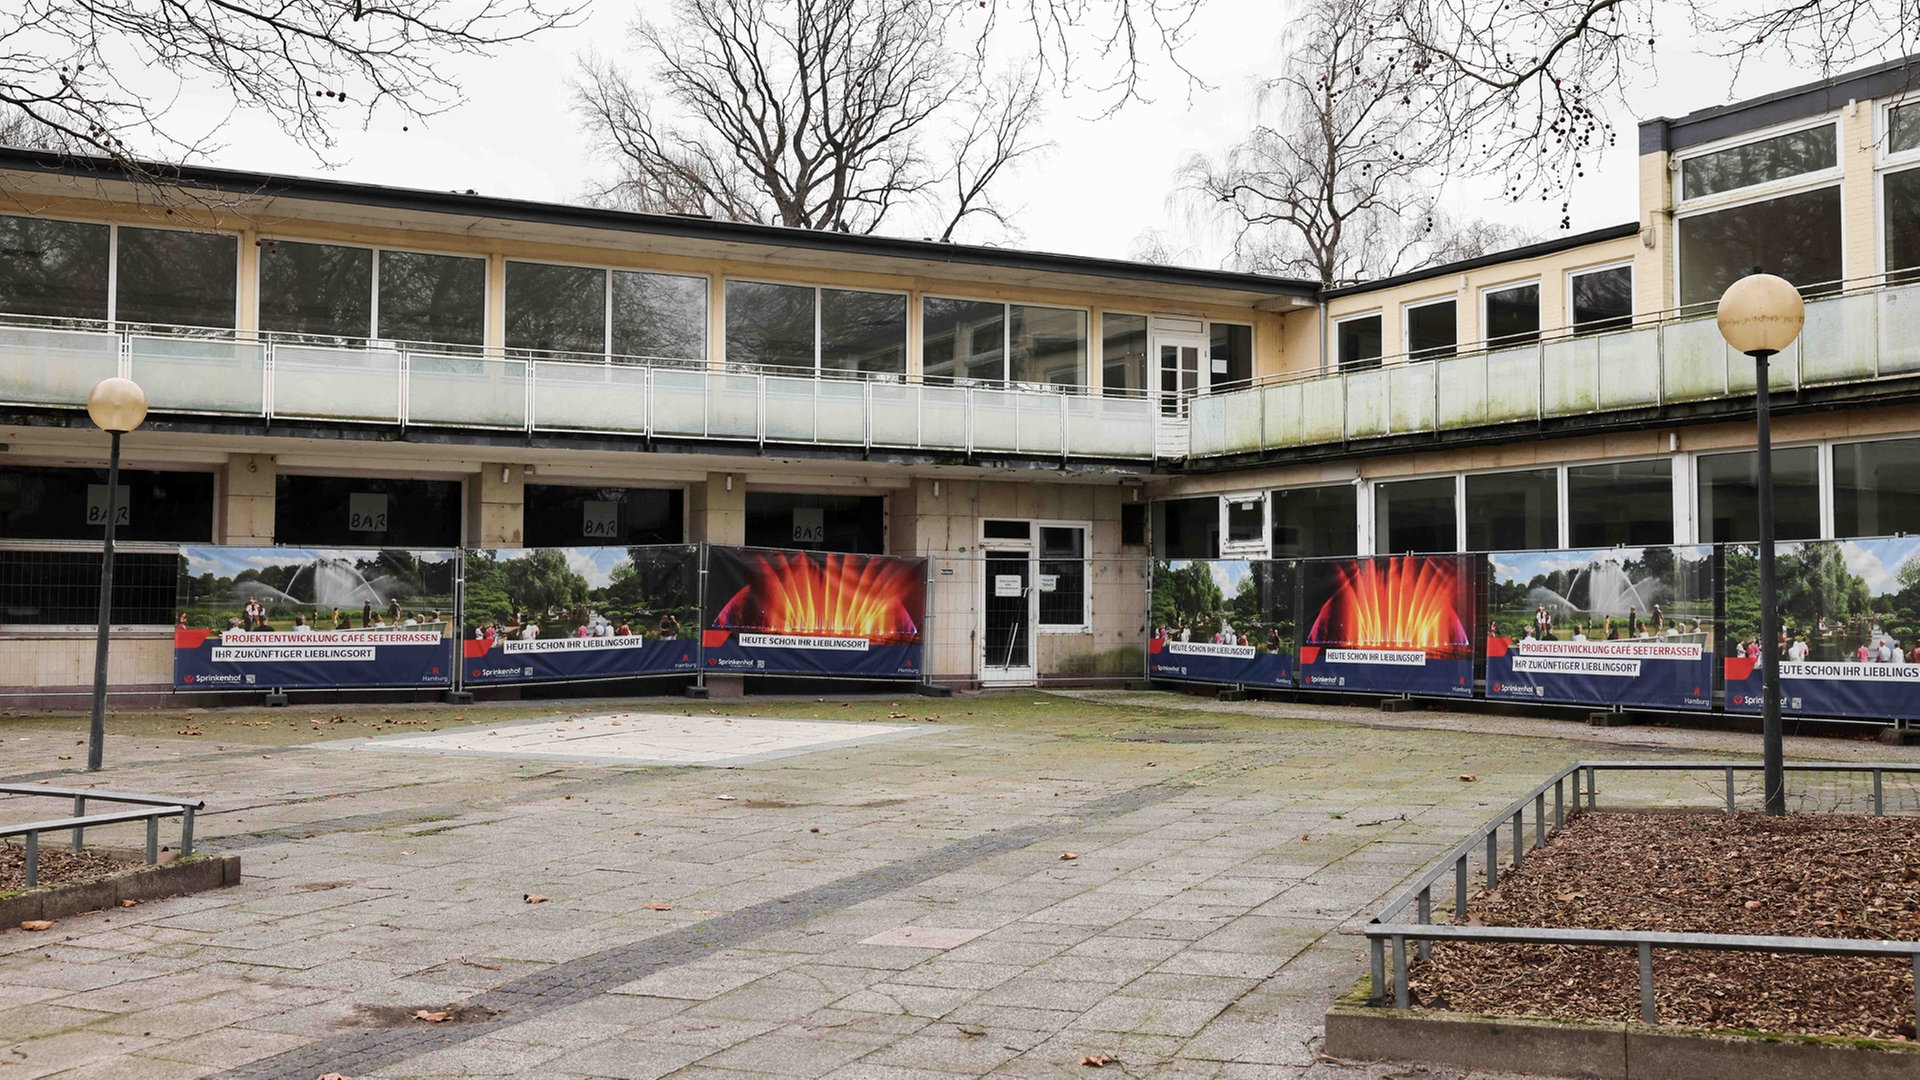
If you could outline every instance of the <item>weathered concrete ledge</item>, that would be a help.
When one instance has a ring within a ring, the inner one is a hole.
[[[1846,1077],[1850,1080],[1910,1080],[1920,1074],[1920,1045],[1859,1039],[1704,1031],[1696,1029],[1598,1021],[1557,1021],[1526,1017],[1501,1017],[1415,1009],[1405,1012],[1365,1005],[1366,980],[1337,1002],[1326,1016],[1324,1053],[1339,1059],[1417,1061],[1499,1072],[1536,1073],[1587,1080],[1693,1080],[1703,1077],[1738,1077],[1742,1080],[1803,1080],[1807,1077]]]
[[[142,865],[101,878],[71,884],[48,886],[0,897],[0,929],[16,928],[23,922],[33,920],[54,920],[88,912],[118,907],[124,899],[142,901],[185,895],[239,884],[241,880],[241,860],[239,855],[197,856],[155,866]]]

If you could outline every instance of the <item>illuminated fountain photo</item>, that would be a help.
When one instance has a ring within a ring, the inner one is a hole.
[[[1461,659],[1473,656],[1464,603],[1465,584],[1461,561],[1455,557],[1397,556],[1317,565],[1314,569],[1324,576],[1330,569],[1333,578],[1308,632],[1307,641],[1313,645],[1425,651],[1433,659]],[[1317,596],[1310,586],[1309,603]]]
[[[853,554],[819,554],[783,551],[745,551],[737,562],[715,560],[710,570],[710,588],[723,598],[711,624],[715,630],[866,639],[875,646],[917,644],[921,631],[916,613],[924,609],[924,566],[916,561],[867,557]]]

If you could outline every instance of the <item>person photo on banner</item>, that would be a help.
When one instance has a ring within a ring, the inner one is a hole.
[[[373,624],[373,607],[370,599],[363,602],[363,606],[361,626],[364,628],[372,628]]]

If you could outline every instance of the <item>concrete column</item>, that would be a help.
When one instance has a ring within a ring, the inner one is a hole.
[[[743,478],[734,474],[710,473],[703,484],[690,485],[688,495],[688,529],[691,539],[720,545],[743,545],[745,541],[745,503],[746,485]]]
[[[1841,124],[1842,140],[1838,150],[1842,166],[1842,219],[1845,224],[1843,243],[1843,274],[1850,281],[1872,276],[1876,271],[1880,238],[1880,218],[1876,211],[1876,194],[1878,179],[1875,168],[1874,102],[1860,102],[1843,111]]]
[[[228,458],[221,532],[217,539],[221,544],[233,546],[271,546],[274,542],[277,468],[275,458],[269,455],[233,454]]]
[[[467,541],[475,546],[516,548],[524,546],[525,492],[525,470],[522,466],[497,463],[482,466],[477,482],[469,485],[469,526],[465,533]]]
[[[1674,239],[1675,230],[1672,214],[1672,183],[1668,153],[1656,151],[1642,155],[1639,160],[1639,200],[1644,216],[1641,222],[1643,242],[1635,257],[1634,307],[1636,315],[1646,315],[1673,308],[1676,304],[1676,286],[1673,279]]]

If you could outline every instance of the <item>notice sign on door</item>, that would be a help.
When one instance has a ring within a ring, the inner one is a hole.
[[[583,504],[582,534],[585,538],[598,539],[616,539],[619,535],[619,503],[609,500],[585,500]]]
[[[1043,574],[1038,576],[1038,588],[1041,593],[1050,593],[1056,591],[1058,584],[1058,575],[1051,575]]]
[[[796,507],[793,512],[793,542],[813,544],[825,543],[824,509],[816,507]]]
[[[996,598],[1017,597],[1022,596],[1022,578],[1018,575],[994,575],[994,594]]]
[[[104,526],[107,516],[108,489],[106,484],[89,484],[86,512],[86,525],[94,527]],[[130,487],[118,484],[116,506],[114,514],[116,527],[129,525],[130,521]]]
[[[388,494],[354,492],[349,494],[350,531],[384,532],[388,530]]]

